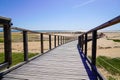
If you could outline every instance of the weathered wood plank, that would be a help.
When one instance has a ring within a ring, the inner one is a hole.
[[[57,49],[52,50],[49,52],[30,62],[15,70],[11,72],[4,76],[3,80],[11,80],[9,79],[18,80],[79,80],[83,79],[85,80],[89,80],[89,78],[87,73],[85,69],[81,59],[80,58],[79,52],[78,52],[77,48],[76,44],[77,46],[77,41],[73,41],[73,42],[68,43],[56,48]]]

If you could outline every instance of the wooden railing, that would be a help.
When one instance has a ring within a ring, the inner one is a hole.
[[[40,43],[41,48],[40,53],[44,54],[45,53],[44,50],[44,42],[43,44],[44,39],[43,35],[49,35],[49,49],[48,51],[52,49],[51,44],[51,36],[54,36],[54,48],[56,48],[56,47],[66,43],[75,39],[69,39],[71,40],[65,39],[69,37],[57,35],[53,35],[46,33],[42,33],[34,31],[24,29],[15,27],[11,27],[11,19],[9,18],[0,17],[0,27],[4,28],[3,29],[4,35],[4,55],[5,53],[4,59],[5,57],[4,61],[5,60],[4,62],[0,64],[0,70],[7,67],[8,69],[12,63],[12,49],[11,42],[12,44],[11,37],[11,31],[12,29],[22,31],[23,37],[23,42],[24,63],[17,66],[5,72],[0,73],[0,77],[1,76],[5,74],[11,70],[12,70],[24,64],[29,61],[30,61],[28,57],[28,32],[36,33],[40,35],[40,41],[41,45]],[[93,71],[97,73],[97,77],[101,79],[102,79],[101,75],[99,75],[95,68],[96,64],[96,55],[97,37],[98,39],[97,35],[97,31],[101,29],[105,28],[118,23],[120,22],[120,16],[119,16],[115,18],[91,30],[85,33],[84,33],[78,37],[78,44],[83,52],[83,49],[86,57],[87,59],[87,49],[88,37],[88,33],[92,33],[92,54],[91,61],[88,60],[88,61],[90,64]],[[85,45],[85,47],[82,46]],[[38,56],[40,56],[39,54]]]
[[[4,50],[5,58],[4,56],[5,60],[0,66],[0,68],[3,68],[7,66],[8,68],[9,66],[7,65],[11,65],[12,59],[12,57],[11,52],[12,54],[11,47],[11,19],[9,18],[0,17],[0,26],[3,26],[4,38]]]
[[[97,40],[98,36],[97,35],[97,31],[104,28],[109,27],[115,24],[120,23],[120,16],[119,16],[115,18],[97,27],[93,29],[89,30],[89,31],[84,33],[78,37],[78,44],[82,52],[84,52],[85,55],[87,59],[91,66],[92,70],[96,73],[98,78],[101,80],[103,80],[102,76],[100,75],[99,74],[96,69],[96,51],[97,47],[96,49],[97,45]],[[92,51],[91,62],[87,57],[87,53],[88,45],[87,44],[89,40],[88,39],[88,34],[91,33],[92,33],[92,38],[91,36],[92,44]]]
[[[40,49],[41,47],[40,52],[41,54],[35,57],[35,58],[45,53],[44,48],[44,37],[42,36],[47,35],[49,35],[49,49],[48,51],[52,49],[53,49],[51,41],[51,39],[52,41],[51,36],[54,36],[54,48],[56,48],[56,47],[71,41],[74,40],[73,37],[67,36],[56,35],[47,33],[43,33],[29,30],[16,27],[11,27],[12,23],[11,25],[11,20],[10,18],[0,17],[0,28],[3,28],[4,38],[4,52],[5,56],[4,57],[5,59],[3,60],[6,60],[2,63],[0,63],[0,70],[7,68],[10,68],[9,70],[5,71],[0,73],[0,76],[2,76],[12,70],[24,64],[29,61],[30,61],[28,57],[28,49],[29,51],[28,46],[28,32],[39,34],[40,40]],[[24,61],[23,63],[11,68],[11,66],[12,62],[12,44],[11,46],[12,42],[11,37],[12,30],[15,30],[22,31],[23,39],[23,49],[24,57]]]

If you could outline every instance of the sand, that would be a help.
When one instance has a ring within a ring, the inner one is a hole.
[[[112,40],[107,40],[110,39],[119,39],[120,41],[120,33],[114,33],[116,32],[112,33],[105,33],[104,32],[105,36],[99,39],[97,39],[97,56],[106,56],[114,58],[116,57],[120,57],[120,42],[115,42]],[[92,42],[88,42],[88,55],[91,55],[91,48],[92,44],[91,46]]]

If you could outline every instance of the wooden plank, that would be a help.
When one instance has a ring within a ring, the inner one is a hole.
[[[83,64],[76,46],[77,45],[77,41],[72,41],[74,42],[67,43],[56,48],[57,49],[52,50],[45,54],[24,65],[13,71],[4,76],[3,80],[6,80],[10,78],[10,79],[14,78],[12,79],[28,80],[58,80],[83,80],[81,79],[87,80],[89,79],[88,75]]]

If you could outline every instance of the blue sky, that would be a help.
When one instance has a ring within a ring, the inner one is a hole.
[[[88,30],[97,26],[119,15],[120,15],[120,0],[0,0],[0,16],[4,16],[7,17],[12,18],[12,23],[13,21],[14,26],[28,29],[41,30],[80,30]],[[120,30],[120,25],[117,25],[114,27],[109,28],[112,29]]]

